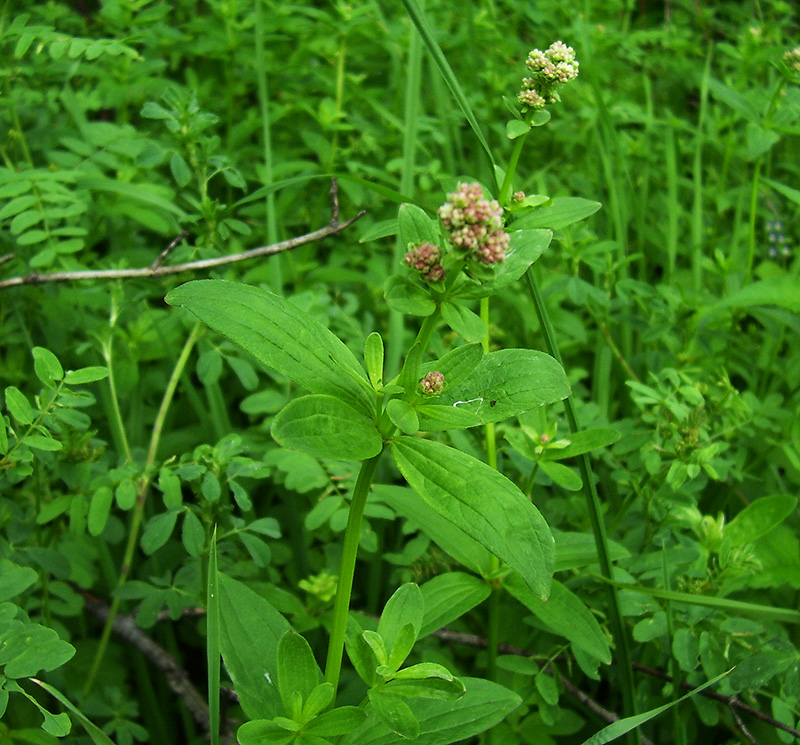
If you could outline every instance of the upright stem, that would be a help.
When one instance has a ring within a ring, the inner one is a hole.
[[[333,621],[327,656],[324,680],[334,686],[334,702],[340,676],[350,601],[352,590],[362,520],[370,488],[372,484],[377,466],[383,451],[377,455],[362,462],[355,486],[350,506],[349,515],[344,538],[338,583],[333,612]]]
[[[609,597],[609,615],[618,658],[618,664],[625,716],[633,716],[636,712],[632,663],[627,633],[622,616],[617,589],[613,584],[607,583]],[[587,453],[578,458],[586,501],[602,575],[612,581],[612,570],[608,547],[608,540],[602,514],[600,500],[595,483],[590,462]],[[563,364],[547,309],[532,268],[528,268],[526,275],[529,291],[543,331],[548,352],[563,366]],[[564,404],[571,433],[579,431],[579,426],[571,400],[566,398]],[[628,738],[638,738],[634,732]],[[638,739],[630,739],[632,743]]]
[[[165,420],[179,380],[182,374],[192,349],[202,333],[201,323],[197,322],[190,333],[179,356],[165,391],[154,423],[143,476],[139,486],[136,503],[134,507],[117,585],[117,590],[124,585],[130,572],[142,522],[151,480],[151,473]],[[118,597],[114,597],[89,674],[83,689],[83,697],[87,696],[91,690],[95,678],[103,659],[115,618],[119,609],[120,601]]]

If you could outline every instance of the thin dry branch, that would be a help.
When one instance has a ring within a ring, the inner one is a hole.
[[[0,280],[0,290],[16,286],[85,280],[100,280],[142,278],[149,279],[186,272],[194,272],[259,257],[267,256],[282,252],[338,234],[363,216],[365,211],[358,212],[355,216],[343,221],[339,220],[338,186],[334,178],[330,188],[331,210],[331,218],[328,225],[306,234],[273,244],[256,248],[230,255],[166,266],[162,263],[169,253],[187,236],[186,232],[179,235],[154,261],[149,267],[138,268],[55,272],[42,274],[36,273]],[[0,264],[10,259],[12,255],[0,257]]]

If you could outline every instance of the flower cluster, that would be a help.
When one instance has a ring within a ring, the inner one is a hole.
[[[800,46],[786,52],[783,56],[783,61],[789,69],[795,72],[800,72]]]
[[[445,277],[445,270],[441,264],[442,252],[440,248],[434,244],[426,242],[413,247],[405,256],[405,263],[410,267],[420,272],[423,279],[428,282],[437,282],[442,281]]]
[[[784,231],[782,221],[776,217],[775,219],[766,221],[766,228],[768,237],[769,249],[769,254],[771,258],[788,257],[791,253],[791,249],[786,235]]]
[[[535,49],[530,52],[526,61],[526,66],[531,73],[531,77],[524,78],[522,89],[518,96],[519,102],[528,109],[539,109],[548,104],[558,101],[557,88],[569,82],[577,77],[579,69],[579,64],[575,57],[573,48],[566,46],[562,41],[556,41],[545,52]]]
[[[476,183],[459,183],[456,191],[448,194],[447,202],[439,208],[438,214],[448,232],[451,243],[469,257],[474,258],[486,265],[498,264],[505,260],[509,242],[509,236],[502,228],[502,209],[497,201],[485,199],[481,186]]]
[[[419,387],[422,394],[430,396],[438,395],[442,393],[444,389],[444,375],[439,372],[435,371],[429,373],[419,381]]]

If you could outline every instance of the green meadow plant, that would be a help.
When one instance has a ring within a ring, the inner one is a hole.
[[[479,2],[466,14],[432,0],[400,6],[218,1],[63,3],[7,3],[0,11],[0,136],[0,742],[160,742],[471,745],[630,742],[788,743],[800,733],[797,495],[800,463],[796,158],[800,104],[796,10],[781,0],[705,4],[596,1],[581,4]],[[95,273],[227,258],[317,227],[331,177],[333,215],[367,212],[339,238],[210,270],[213,279],[101,276]]]

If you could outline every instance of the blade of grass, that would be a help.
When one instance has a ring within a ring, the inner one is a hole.
[[[415,178],[417,139],[420,103],[422,54],[422,40],[416,28],[412,26],[410,33],[407,64],[403,128],[403,161],[400,182],[400,193],[413,195],[415,186]],[[386,355],[385,370],[387,376],[391,377],[399,372],[403,346],[403,313],[390,309],[389,322],[389,335]],[[398,267],[407,248],[401,245],[399,235],[395,243],[392,272]]]
[[[496,162],[490,147],[462,89],[460,84],[436,40],[422,10],[416,0],[402,0],[405,7],[412,21],[418,30],[442,76],[485,152],[494,172],[496,167]]]
[[[643,713],[614,722],[598,732],[593,736],[581,744],[583,745],[604,745],[617,739],[623,735],[630,732],[641,725],[655,718],[677,704],[697,694],[716,683],[732,671],[728,670],[702,685],[694,689],[679,699],[668,704],[655,708]]]
[[[264,179],[267,185],[271,185],[273,181],[273,156],[269,102],[268,76],[266,68],[264,49],[264,28],[262,2],[255,2],[255,69],[261,120],[264,167]],[[271,245],[278,242],[277,215],[274,192],[268,192],[265,196],[266,242]],[[271,290],[277,294],[282,294],[281,256],[275,255],[270,263]]]
[[[708,81],[710,76],[711,62],[711,49],[709,49],[701,83],[699,113],[698,117],[697,134],[692,170],[693,196],[691,229],[692,243],[692,254],[691,263],[694,289],[697,294],[701,291],[703,283],[702,259],[703,253],[703,147],[705,138],[704,133],[705,124],[708,108]]]
[[[612,572],[608,542],[600,501],[588,455],[584,454],[579,457],[579,468],[600,566],[601,572],[612,589],[608,594],[610,622],[618,659],[618,668],[623,700],[623,710],[628,717],[634,715],[636,711],[632,661],[627,631],[623,619],[617,589],[612,580]],[[526,274],[528,288],[541,326],[543,331],[548,352],[563,366],[562,360],[551,321],[532,268],[529,268]],[[579,431],[579,425],[571,400],[568,398],[563,401],[571,433]]]
[[[677,745],[686,745],[686,729],[681,714],[681,708],[678,704],[680,685],[680,667],[675,655],[672,651],[672,647],[675,637],[675,621],[671,601],[666,601],[666,612],[668,635],[669,661],[671,675],[673,680],[672,687],[672,697],[675,704],[673,711],[673,742]],[[670,591],[670,580],[668,556],[666,546],[662,544],[662,580],[665,588]]]
[[[207,600],[206,610],[207,618],[207,639],[208,695],[210,726],[210,739],[211,745],[219,745],[220,739],[220,617],[218,583],[216,537],[216,526],[211,536],[208,563]]]
[[[593,576],[615,586],[620,589],[630,590],[660,599],[719,610],[734,614],[766,619],[771,621],[794,624],[800,624],[800,611],[787,608],[777,608],[770,606],[710,596],[695,595],[676,591],[619,583],[597,575]]]

